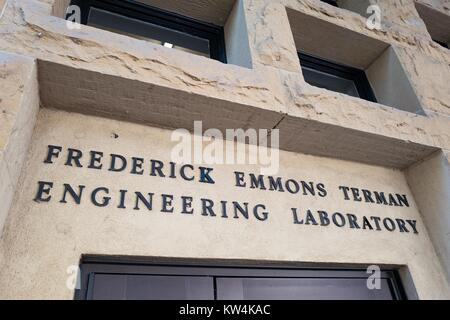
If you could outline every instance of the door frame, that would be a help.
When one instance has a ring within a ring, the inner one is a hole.
[[[203,260],[183,260],[177,259],[172,262],[169,258],[164,261],[144,261],[127,257],[85,256],[80,260],[80,288],[74,291],[74,300],[88,300],[93,290],[88,286],[93,282],[88,280],[96,273],[144,275],[202,276],[209,277],[280,278],[338,278],[367,279],[369,275],[366,271],[368,265],[362,265],[347,267],[309,266],[305,267],[279,264],[265,264],[228,262],[207,262]],[[381,266],[380,279],[386,279],[395,300],[404,300],[408,299],[397,268],[385,267]]]

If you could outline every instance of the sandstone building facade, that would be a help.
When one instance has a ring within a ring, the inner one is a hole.
[[[369,0],[365,1],[273,0],[143,0],[138,2],[222,29],[224,57],[209,58],[89,24],[74,27],[65,20],[70,0],[0,0],[0,298],[73,299],[75,290],[69,285],[72,267],[97,259],[127,262],[227,266],[276,266],[281,269],[291,268],[361,269],[373,264],[398,273],[407,298],[450,299],[450,55],[450,0]],[[186,167],[171,165],[172,131],[179,128],[194,130],[194,121],[201,121],[203,129],[266,129],[269,135],[279,129],[279,170],[274,174],[260,176],[256,164],[212,165],[205,162]],[[299,52],[363,71],[376,99],[363,99],[312,85],[307,79],[306,61],[299,59]],[[118,159],[125,159],[128,167],[117,170]]]

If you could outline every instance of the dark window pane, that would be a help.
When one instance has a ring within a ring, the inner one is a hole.
[[[359,97],[359,95],[356,87],[354,81],[350,80],[327,73],[306,67],[302,67],[303,74],[306,82],[312,85],[334,91],[350,95],[355,97]]]
[[[449,44],[448,44],[445,42],[433,39],[433,41],[437,43],[443,47],[445,48],[449,48]]]
[[[210,55],[210,51],[209,40],[178,31],[140,20],[131,18],[122,15],[91,7],[88,18],[88,25],[123,34],[135,37],[171,47],[181,50],[190,52],[209,57]]]
[[[321,0],[321,1],[329,4],[333,6],[338,7],[337,0]]]
[[[93,300],[110,300],[108,299],[120,300],[210,300],[214,298],[213,285],[213,278],[209,277],[166,276],[140,275],[102,274],[97,274],[89,280],[92,289],[88,294]]]
[[[349,300],[393,300],[387,279],[381,279],[381,289],[369,290],[366,285],[366,279],[314,278],[217,278],[217,298],[220,300],[297,300],[320,299],[326,300],[330,299]]]
[[[305,81],[310,84],[318,87],[360,98],[370,101],[377,102],[364,70],[359,69],[348,66],[338,64],[334,62],[322,59],[314,56],[299,52],[299,57]]]

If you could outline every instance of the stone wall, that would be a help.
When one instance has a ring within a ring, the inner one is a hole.
[[[23,283],[4,297],[49,297],[71,298],[71,293],[56,285],[46,293],[38,291],[47,278],[32,281],[31,274],[38,275],[47,263],[75,264],[81,253],[119,253],[126,248],[110,248],[67,241],[60,250],[74,250],[59,263],[47,251],[25,246],[28,232],[32,230],[30,241],[40,240],[38,245],[45,246],[49,239],[41,239],[42,225],[33,220],[38,211],[29,205],[27,181],[40,170],[31,163],[40,157],[30,145],[41,144],[40,139],[47,119],[56,127],[59,121],[70,121],[80,113],[106,122],[119,121],[128,127],[192,128],[194,120],[202,120],[205,128],[251,128],[280,129],[280,147],[283,151],[349,161],[356,165],[379,166],[396,172],[408,184],[416,203],[426,229],[417,252],[411,251],[397,259],[383,253],[390,250],[384,245],[373,249],[379,253],[358,260],[360,248],[355,248],[352,256],[340,258],[332,254],[316,257],[316,262],[354,263],[381,262],[409,267],[420,298],[450,298],[448,286],[450,277],[449,246],[450,225],[448,206],[450,191],[448,183],[450,144],[450,51],[433,42],[413,0],[370,0],[381,8],[381,30],[366,28],[366,18],[357,13],[314,0],[298,0],[176,1],[154,1],[154,3],[190,16],[225,26],[229,59],[227,64],[86,26],[70,30],[62,18],[68,2],[60,0],[9,0],[0,2],[0,165],[2,181],[0,188],[0,228],[6,223],[2,238],[0,283],[8,287]],[[399,65],[423,113],[406,112],[397,107],[374,103],[311,86],[304,81],[297,54],[297,47],[302,45],[302,28],[298,16],[325,30],[337,30],[341,37],[328,35],[323,41],[331,48],[328,54],[341,52],[340,59],[358,60],[363,68],[388,46],[393,49]],[[450,0],[419,0],[421,4],[450,19]],[[309,249],[294,257],[260,251],[252,259],[304,261]],[[349,36],[347,46],[360,42],[375,46],[366,50],[350,49],[337,40]],[[139,255],[181,255],[170,249],[166,252],[138,250],[129,253]],[[201,258],[218,258],[222,255],[211,246]],[[245,259],[249,251],[235,251],[225,258]],[[64,229],[54,231],[59,235],[71,233],[69,221]],[[31,136],[39,112],[39,125],[32,141]],[[28,164],[21,170],[27,153]],[[440,285],[444,273],[448,279]],[[40,265],[29,266],[37,259]],[[16,245],[16,238],[25,241]],[[14,271],[16,278],[8,277]]]

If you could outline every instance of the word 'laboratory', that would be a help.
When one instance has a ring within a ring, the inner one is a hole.
[[[75,188],[65,182],[62,189],[57,194],[62,195],[56,199],[62,205],[70,203],[80,205],[83,199],[88,198],[94,206],[102,208],[106,207],[119,210],[128,209],[135,211],[158,211],[164,214],[179,214],[184,216],[197,214],[206,217],[241,219],[248,220],[252,218],[262,222],[269,220],[269,208],[264,204],[258,203],[253,205],[244,201],[213,200],[205,197],[197,198],[190,196],[176,196],[172,194],[158,194],[150,192],[130,192],[121,188],[116,195],[112,195],[110,188],[104,187],[98,187],[92,190],[86,190],[86,186],[80,184]],[[304,217],[297,208],[291,208],[292,222],[297,225],[305,225],[326,227],[331,226],[376,231],[386,230],[391,232],[397,230],[402,233],[418,233],[416,227],[416,220],[373,216],[357,216],[349,213],[343,214],[336,212],[330,214],[320,209],[315,216],[311,210],[307,210]],[[55,184],[51,182],[39,181],[37,194],[33,201],[40,203],[48,203],[54,199],[52,192]],[[288,213],[284,213],[274,209],[277,214],[277,219],[286,217]]]

